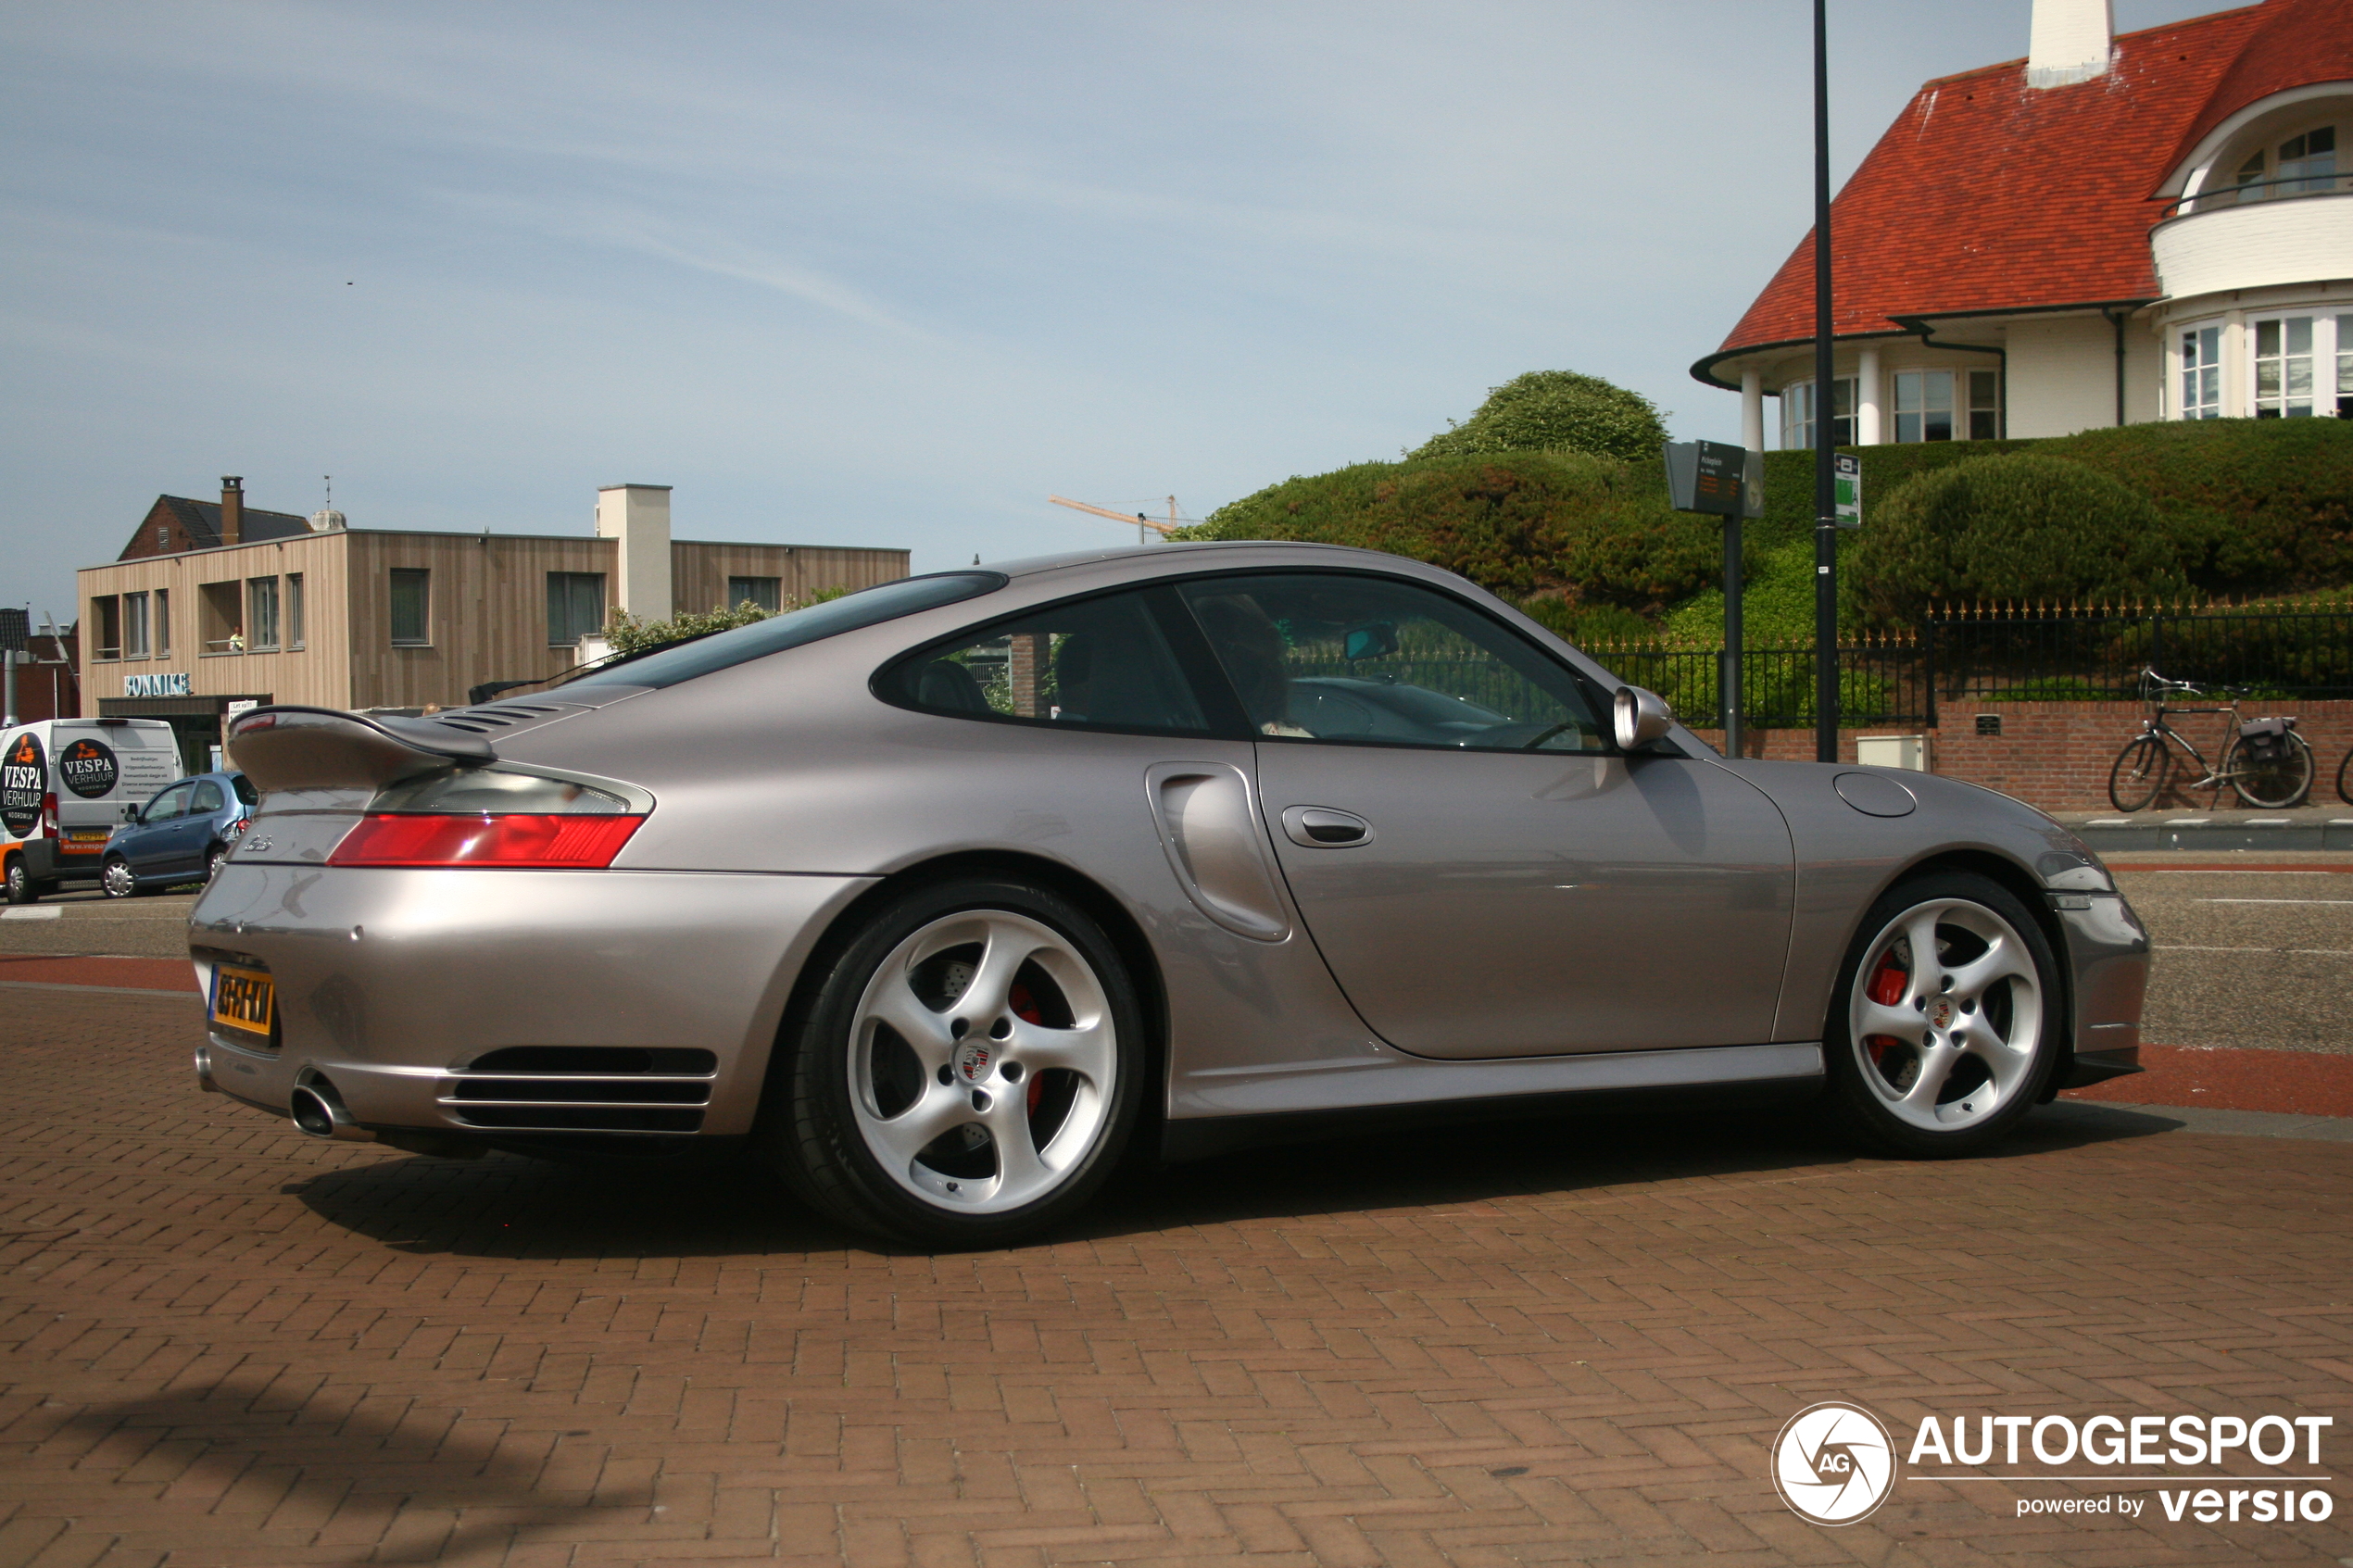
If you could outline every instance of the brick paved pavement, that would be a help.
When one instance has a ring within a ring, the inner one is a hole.
[[[0,1563],[92,1564],[841,1562],[872,1565],[1720,1563],[2331,1563],[2353,1554],[2353,1517],[2291,1525],[2218,1524],[2015,1519],[2014,1499],[2066,1494],[2064,1484],[1912,1482],[1864,1524],[1823,1531],[1783,1510],[1766,1481],[1765,1448],[1790,1412],[1822,1398],[1858,1399],[1905,1433],[1923,1414],[2212,1411],[2333,1414],[2332,1460],[2353,1437],[2353,1146],[2289,1141],[2044,1124],[2000,1158],[1929,1167],[1856,1160],[1805,1129],[1628,1121],[1466,1133],[1239,1158],[1180,1173],[1051,1244],[986,1255],[881,1254],[800,1217],[760,1177],[729,1170],[615,1178],[501,1159],[458,1164],[296,1139],[276,1120],[191,1091],[192,998],[0,988],[7,1123],[0,1286]]]

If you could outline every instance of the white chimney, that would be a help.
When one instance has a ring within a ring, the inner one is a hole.
[[[597,536],[618,541],[618,576],[613,602],[642,621],[666,621],[673,615],[670,517],[671,487],[666,485],[625,484],[599,489],[596,517]]]
[[[2113,0],[2032,0],[2027,85],[2034,89],[2055,88],[2087,81],[2106,73],[2110,63],[2113,31]]]

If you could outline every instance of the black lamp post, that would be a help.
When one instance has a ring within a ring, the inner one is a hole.
[[[1815,239],[1817,337],[1814,402],[1817,588],[1816,598],[1817,673],[1817,761],[1838,761],[1839,701],[1834,463],[1835,437],[1831,165],[1829,142],[1826,0],[1814,0]]]

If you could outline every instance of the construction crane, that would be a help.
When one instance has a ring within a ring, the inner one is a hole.
[[[1180,519],[1174,495],[1167,496],[1168,517],[1165,522],[1153,520],[1143,513],[1126,513],[1050,494],[1049,501],[1053,504],[1123,522],[1134,521],[1139,527],[1139,544],[1150,543],[1146,530],[1155,531],[1164,538],[1190,520]]]

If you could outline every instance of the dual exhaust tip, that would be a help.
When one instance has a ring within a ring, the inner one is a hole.
[[[291,1091],[288,1113],[298,1130],[308,1135],[325,1140],[375,1142],[378,1135],[354,1121],[331,1081],[313,1072]],[[214,1074],[209,1044],[196,1047],[193,1063],[200,1089],[208,1093],[223,1093]]]
[[[359,1125],[350,1115],[331,1081],[315,1074],[291,1091],[289,1112],[296,1125],[303,1134],[322,1139],[362,1142],[376,1141],[377,1134]]]

